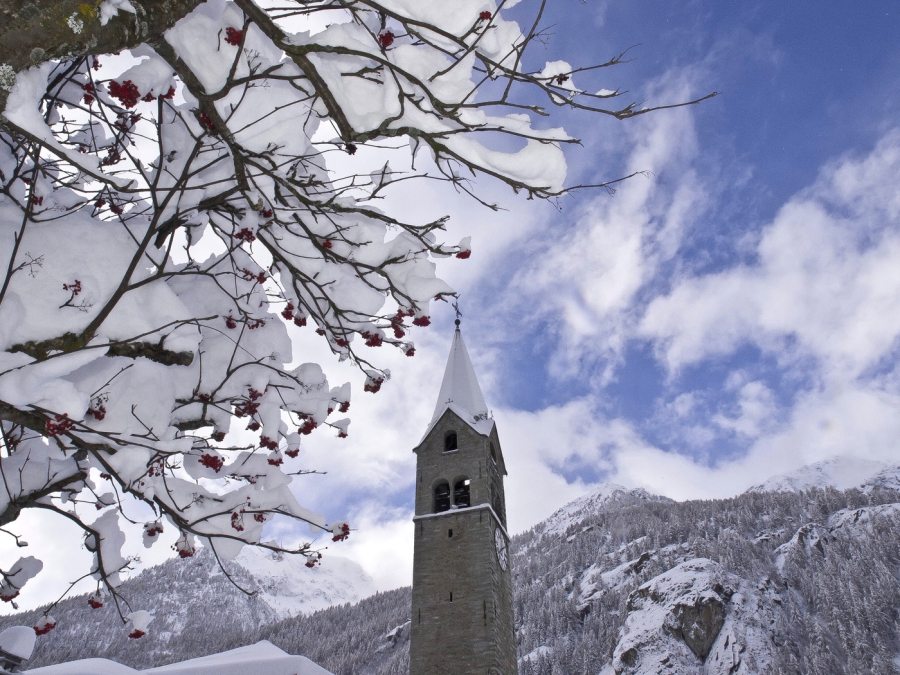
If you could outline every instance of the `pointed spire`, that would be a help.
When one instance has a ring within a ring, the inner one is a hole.
[[[469,356],[459,328],[460,319],[457,319],[453,340],[431,426],[437,421],[447,408],[452,406],[457,414],[466,417],[468,422],[486,418],[488,410]]]

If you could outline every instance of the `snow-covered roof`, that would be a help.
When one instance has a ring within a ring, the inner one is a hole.
[[[446,410],[450,409],[478,432],[487,436],[493,427],[493,420],[488,417],[488,410],[460,330],[457,325],[450,351],[434,413],[425,434],[427,436]]]
[[[34,629],[26,626],[15,626],[7,629],[0,633],[0,650],[10,655],[26,660],[30,659],[32,655],[36,639],[36,635]]]
[[[88,659],[55,665],[28,671],[29,675],[138,675],[142,674],[165,675],[245,675],[258,673],[268,675],[332,675],[305,657],[289,655],[266,640],[255,644],[212,655],[142,671],[138,671],[113,661],[105,659]]]
[[[263,640],[255,644],[208,656],[147,670],[140,672],[155,675],[247,675],[251,673],[265,673],[265,675],[331,675],[330,673],[303,656],[289,655],[268,641]]]

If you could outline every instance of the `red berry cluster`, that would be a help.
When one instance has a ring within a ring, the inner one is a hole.
[[[127,80],[120,84],[115,81],[110,81],[108,85],[108,89],[111,96],[118,99],[126,108],[134,108],[141,96],[137,87],[131,80]]]
[[[214,124],[209,116],[204,112],[200,112],[198,116],[200,122],[206,130],[210,132],[215,133],[216,129]]]
[[[339,410],[342,414],[348,412],[350,405],[350,401],[345,401],[340,403]]]
[[[170,87],[166,93],[161,95],[160,98],[168,100],[170,100],[174,98],[175,91],[176,91],[174,86],[170,86]]]
[[[95,99],[95,91],[93,82],[90,81],[82,85],[82,89],[85,93],[84,94],[83,100],[86,105],[91,105]]]
[[[404,350],[404,352],[405,356],[410,357],[416,356],[415,355],[415,351],[416,351],[414,347],[408,347],[408,348]]]
[[[265,435],[261,437],[260,442],[261,446],[271,450],[275,450],[278,446],[278,442]]]
[[[556,84],[561,86],[562,85],[569,79],[568,75],[562,74],[560,74],[555,78]]]
[[[195,552],[194,548],[188,543],[187,535],[183,534],[172,547],[172,549],[178,552],[179,556],[183,559],[188,558],[193,556]]]
[[[456,257],[459,259],[468,259],[471,255],[471,250],[464,250],[457,253],[456,252]]]
[[[129,633],[128,637],[134,639],[138,639],[142,637],[146,634],[145,632],[137,629],[136,629]]]
[[[252,416],[258,412],[259,406],[258,399],[262,397],[263,393],[259,392],[252,388],[249,388],[247,400],[242,401],[235,403],[235,414],[237,417]]]
[[[317,564],[318,564],[321,558],[321,553],[312,554],[307,557],[307,561],[304,565],[309,568],[313,568]]]
[[[269,458],[267,461],[269,465],[276,466],[281,466],[284,462],[283,458],[279,457],[274,457],[276,458]]]
[[[50,437],[54,437],[66,433],[75,427],[75,423],[68,419],[67,413],[63,413],[62,415],[55,415],[55,420],[48,420],[45,422],[46,434]]]
[[[244,511],[243,510],[239,512],[233,512],[231,516],[231,524],[232,528],[239,532],[244,530],[243,523],[243,515]]]
[[[335,340],[335,344],[339,347],[346,347],[350,344],[349,343],[345,338],[336,338]]]
[[[121,215],[123,213],[124,209],[122,206],[118,205],[111,201],[110,202],[110,211],[117,215]]]
[[[347,523],[343,523],[340,533],[335,533],[332,539],[334,543],[335,542],[346,540],[349,535],[350,531],[349,525]]]
[[[0,599],[4,602],[10,602],[14,599],[20,594],[18,589],[9,588],[8,590],[3,591],[0,595]]]
[[[235,321],[232,316],[228,315],[230,316],[225,317],[225,321],[226,325],[227,328],[232,329],[236,328],[237,325]]]
[[[425,327],[430,325],[430,318],[427,316],[422,316],[414,319],[412,323],[417,326]]]
[[[299,327],[304,327],[307,323],[306,317],[295,314],[296,309],[292,303],[288,301],[287,305],[281,314],[286,320],[293,320],[294,324]]]
[[[303,435],[308,435],[317,427],[315,420],[311,417],[305,419],[305,422],[298,428],[298,432]]]
[[[63,289],[72,293],[73,297],[79,295],[82,290],[82,286],[80,280],[76,280],[71,284],[63,284]]]
[[[262,217],[266,219],[272,219],[274,215],[274,213],[272,209],[266,209],[261,212]]]
[[[56,621],[45,621],[41,624],[36,625],[32,628],[34,628],[36,635],[40,636],[49,633],[56,625]]]
[[[243,30],[238,29],[231,27],[227,27],[225,41],[230,45],[234,46],[238,46],[243,36]]]
[[[490,11],[482,11],[479,15],[479,19],[483,21],[487,21],[491,19],[491,15],[492,16]]]
[[[351,156],[356,154],[357,150],[357,146],[355,144],[351,143],[347,143],[345,146],[345,151],[346,149],[347,154],[351,155]]]
[[[98,403],[95,407],[92,407],[88,409],[86,414],[93,417],[98,421],[100,421],[104,419],[107,413],[105,407],[102,403]]]
[[[200,464],[208,468],[213,469],[216,473],[220,472],[224,465],[224,460],[221,458],[214,455],[204,453],[198,460]]]
[[[212,439],[217,442],[223,442],[225,438],[226,434],[224,431],[217,431],[212,434]]]
[[[107,480],[111,480],[111,475],[107,473],[100,473],[100,478]]]
[[[116,164],[122,160],[121,154],[119,148],[114,146],[110,148],[107,154],[100,163],[100,166],[110,166]],[[111,209],[115,212],[115,208]],[[117,213],[121,213],[120,209]]]
[[[88,598],[88,602],[89,606],[93,609],[98,609],[104,606],[104,604],[92,596]]]
[[[392,32],[388,30],[378,35],[377,39],[380,46],[385,49],[391,46],[394,42],[395,36]]]
[[[148,468],[148,477],[152,477],[161,476],[164,474],[164,461],[161,459],[155,462],[151,463]]]
[[[135,113],[129,113],[125,112],[118,115],[116,121],[113,126],[124,132],[128,132],[142,117],[142,115]],[[146,100],[146,98],[142,100]]]
[[[155,537],[163,533],[163,525],[159,522],[152,523],[146,523],[144,526],[144,532],[146,536],[151,537]]]
[[[365,340],[366,346],[373,347],[380,347],[383,343],[383,339],[381,335],[377,333],[371,333],[367,331],[360,333]]]
[[[256,237],[252,230],[248,228],[243,228],[234,235],[236,239],[249,243],[255,241]]]
[[[247,326],[249,330],[254,330],[265,326],[265,319],[257,319],[252,322],[248,323]]]
[[[265,272],[259,272],[258,274],[254,274],[251,270],[244,268],[241,271],[242,275],[245,280],[254,280],[261,284],[265,282],[267,277],[266,278]]]
[[[287,449],[285,452],[286,455],[292,458],[296,458],[299,454],[299,448],[295,448],[291,449]]]
[[[384,381],[384,378],[378,378],[368,377],[364,386],[364,391],[372,393],[377,393],[380,389]]]

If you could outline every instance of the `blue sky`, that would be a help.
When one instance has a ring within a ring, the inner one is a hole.
[[[601,61],[630,46],[632,61],[604,72],[603,87],[630,89],[636,98],[653,105],[678,99],[646,91],[647,85],[671,77],[689,82],[691,96],[718,90],[722,95],[691,110],[697,150],[692,166],[710,193],[706,207],[690,222],[677,254],[665,263],[635,301],[636,306],[671,287],[674,275],[715,273],[741,262],[752,263],[757,253],[748,244],[794,194],[813,183],[825,163],[848,152],[867,153],[892,124],[900,94],[900,8],[889,2],[863,3],[850,10],[842,3],[748,3],[690,2],[582,3],[554,2],[548,24],[555,24],[547,58],[562,58],[574,64]],[[524,315],[514,330],[501,331],[503,371],[508,384],[498,391],[501,404],[526,411],[565,403],[574,395],[593,395],[605,410],[641,425],[650,438],[677,451],[680,445],[655,423],[661,397],[674,398],[681,391],[702,390],[721,402],[729,375],[741,368],[764,380],[782,408],[809,382],[800,371],[780,368],[775,357],[748,344],[715,358],[694,363],[672,381],[647,340],[633,339],[614,358],[612,377],[601,386],[592,386],[589,377],[612,364],[602,358],[569,377],[551,376],[546,367],[558,345],[554,316],[538,320]],[[591,161],[592,148],[605,146],[601,136],[639,121],[593,120],[587,113],[565,115],[566,128],[586,139],[586,149],[571,152],[570,164],[586,182],[622,174],[629,148],[619,146],[602,161]],[[564,231],[597,194],[582,192],[561,201],[562,211],[546,213],[554,229]],[[490,284],[467,293],[466,303],[472,316],[497,313],[497,299]],[[678,182],[675,172],[658,171],[651,180],[663,186]],[[736,448],[724,437],[712,458],[732,456]],[[483,338],[477,319],[467,329],[476,345]],[[532,4],[525,1],[514,10],[525,15]],[[507,258],[507,271],[514,267],[518,250]],[[508,280],[499,276],[495,285],[502,288]],[[507,325],[516,318],[503,314]],[[495,325],[487,327],[496,340]]]

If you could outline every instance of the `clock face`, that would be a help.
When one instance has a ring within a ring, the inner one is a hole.
[[[506,571],[508,562],[508,556],[506,540],[503,534],[498,527],[495,531],[495,545],[499,563],[502,570]]]

